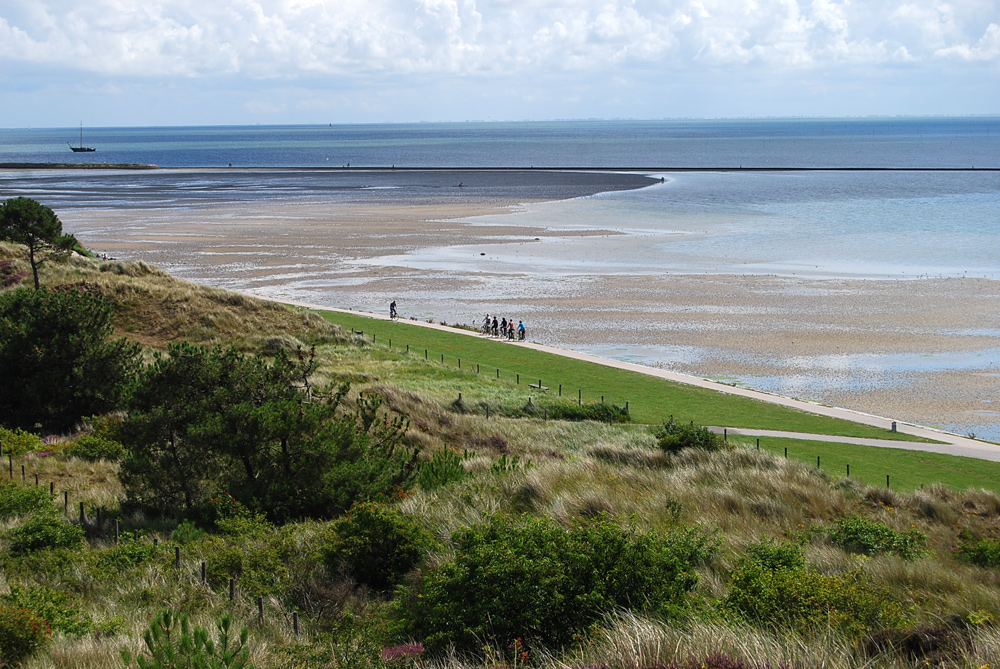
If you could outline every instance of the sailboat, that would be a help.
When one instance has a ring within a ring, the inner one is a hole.
[[[84,147],[82,139],[82,123],[81,121],[80,130],[80,146],[78,147],[74,146],[67,142],[73,152],[95,152],[97,148],[88,147]]]

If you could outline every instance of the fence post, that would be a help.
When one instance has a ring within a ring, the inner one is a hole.
[[[39,484],[39,474],[35,472],[34,477],[35,481],[35,485],[38,486]]]
[[[84,502],[81,501],[79,506],[80,510],[80,525],[86,525],[86,519],[84,506]]]
[[[458,369],[461,369],[461,360],[459,357],[457,360],[458,365]]]
[[[67,490],[65,491],[64,492],[64,515],[68,515],[68,490]]]
[[[625,406],[625,414],[628,415],[629,415],[629,403],[630,402],[626,401]]]
[[[489,419],[490,415],[490,410],[489,405],[486,405],[486,419]]]
[[[260,624],[263,624],[264,616],[264,609],[263,596],[258,595],[257,599],[258,615],[258,620]]]
[[[175,546],[175,568],[178,569],[180,568],[180,550],[181,552],[180,546]]]
[[[201,584],[206,586],[207,582],[207,564],[205,560],[201,560]]]
[[[582,389],[578,389],[578,406],[582,406]]]
[[[519,384],[519,372],[516,376],[516,384],[520,385]]]
[[[229,582],[229,599],[230,601],[234,600],[235,596],[235,579],[232,577],[230,577]]]
[[[22,482],[26,482],[26,467],[23,463],[21,466]]]
[[[760,440],[758,437],[756,440],[756,450],[760,451]]]
[[[848,463],[846,466],[846,474],[847,478],[850,478],[850,466]]]
[[[886,487],[889,488],[890,486],[890,476],[888,473],[886,476]]]
[[[54,481],[50,481],[50,495],[54,495]]]
[[[299,617],[297,611],[293,611],[292,615],[293,621],[293,628],[295,636],[299,636]]]
[[[8,452],[9,466],[10,478],[13,479],[13,469],[12,454]]]
[[[724,441],[728,441],[728,429],[726,428],[724,428]]]
[[[786,460],[788,457],[788,448],[787,445],[784,449],[784,456]]]
[[[817,468],[820,469],[821,469],[821,463],[820,465],[821,459],[820,461],[820,456],[817,456]]]
[[[115,542],[117,545],[120,541],[120,534],[119,519],[115,518]]]

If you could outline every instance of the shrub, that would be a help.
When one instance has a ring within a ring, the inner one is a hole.
[[[774,543],[771,539],[766,539],[760,543],[752,544],[747,547],[747,561],[754,563],[767,570],[786,569],[801,570],[806,566],[805,558],[800,547],[794,543],[788,542]]]
[[[123,573],[152,561],[156,557],[160,554],[160,548],[151,543],[133,538],[126,535],[121,538],[118,544],[98,554],[96,558],[96,567],[100,573],[111,575]]]
[[[45,620],[34,612],[29,610],[15,607],[0,606],[0,662],[5,666],[18,665],[21,661],[46,645],[52,634],[51,629]]]
[[[331,572],[345,575],[378,591],[385,591],[402,582],[404,576],[418,566],[429,548],[434,545],[434,538],[419,526],[414,519],[385,504],[364,503],[354,505],[345,517],[335,523],[327,537],[327,543],[323,550],[324,561]]]
[[[81,636],[91,631],[94,627],[90,619],[75,603],[70,593],[41,586],[24,587],[13,585],[8,594],[0,596],[0,601],[9,606],[32,611],[39,617],[45,620],[52,630],[72,636]]]
[[[116,441],[95,435],[81,435],[64,451],[64,455],[75,457],[89,461],[105,460],[113,462],[119,461],[125,454],[125,447]]]
[[[180,523],[176,529],[172,532],[171,537],[174,541],[182,544],[186,544],[197,540],[205,536],[205,531],[197,527],[192,521],[187,520]]]
[[[205,629],[197,626],[191,628],[187,614],[175,615],[166,609],[156,616],[143,636],[146,647],[142,655],[134,656],[125,648],[121,649],[122,660],[127,668],[137,666],[141,669],[179,669],[191,667],[211,667],[215,669],[252,669],[247,642],[249,634],[247,627],[241,629],[238,639],[232,638],[231,630],[232,620],[227,613],[219,620],[217,640],[213,641]]]
[[[420,587],[399,603],[403,629],[413,638],[423,638],[429,647],[439,649],[453,643],[460,650],[480,649],[485,642],[503,647],[516,639],[559,646],[572,641],[573,635],[599,619],[602,614],[617,608],[629,608],[674,618],[685,609],[688,594],[699,581],[691,563],[703,559],[714,550],[710,536],[697,530],[665,534],[624,529],[605,518],[567,530],[548,519],[523,517],[519,522],[497,515],[485,523],[454,532],[455,558],[425,576]]]
[[[598,402],[581,403],[569,401],[547,403],[529,403],[517,410],[503,412],[513,417],[540,417],[544,415],[553,420],[578,421],[595,421],[605,423],[626,423],[631,420],[628,412],[622,407],[610,403]]]
[[[26,486],[16,483],[1,483],[0,488],[0,519],[29,514],[34,511],[50,509],[52,505],[52,499],[47,489],[41,486]]]
[[[987,568],[1000,568],[1000,540],[990,538],[976,539],[964,531],[960,537],[959,544],[955,552],[956,556],[960,559],[974,565]]]
[[[872,556],[883,554],[891,554],[907,559],[915,559],[926,555],[926,535],[914,529],[904,532],[897,532],[888,527],[885,523],[856,516],[851,516],[839,519],[835,527],[831,528],[829,535],[832,542],[847,551]]]
[[[697,426],[692,423],[685,425],[678,422],[671,416],[670,420],[664,424],[655,434],[659,448],[668,453],[675,453],[688,448],[697,448],[710,451],[717,451],[725,448],[725,441],[718,435],[713,433],[703,426]]]
[[[427,491],[461,480],[467,474],[463,464],[463,457],[453,451],[448,449],[435,453],[429,461],[420,462],[416,480],[419,486]]]
[[[3,445],[3,452],[17,457],[22,456],[28,453],[42,450],[44,446],[43,440],[38,436],[32,433],[24,431],[20,428],[16,428],[12,430],[0,427],[0,441]]]
[[[733,571],[730,590],[723,602],[723,610],[729,614],[755,625],[792,630],[806,636],[819,632],[831,627],[851,637],[858,637],[870,630],[897,627],[905,621],[902,610],[883,587],[870,582],[860,571],[837,576],[826,575],[801,569],[783,568],[769,569],[760,564],[748,561]]]
[[[84,532],[81,528],[63,521],[53,514],[35,514],[26,519],[22,524],[7,532],[10,554],[21,555],[35,550],[57,548],[76,548],[81,546],[83,542]]]
[[[68,430],[83,417],[116,409],[124,385],[138,364],[140,346],[123,339],[111,340],[113,305],[98,293],[91,291],[32,289],[22,288],[0,294],[0,379],[0,406],[5,407],[4,422],[31,430],[39,423],[44,429],[60,432]]]

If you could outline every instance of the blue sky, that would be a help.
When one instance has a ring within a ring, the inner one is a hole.
[[[0,0],[0,127],[95,126],[397,122],[487,120],[787,116],[950,115],[1000,113],[1000,0],[383,0]]]

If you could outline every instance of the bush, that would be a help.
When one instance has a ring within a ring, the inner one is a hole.
[[[336,522],[327,536],[327,543],[323,550],[324,561],[331,572],[345,575],[378,591],[388,590],[402,582],[405,575],[417,567],[426,553],[435,543],[433,537],[419,526],[414,519],[385,504],[363,503],[352,507],[346,517]]]
[[[44,444],[43,440],[38,436],[34,434],[23,430],[19,428],[12,430],[0,427],[0,442],[3,446],[3,453],[16,457],[23,456],[28,453],[43,450]]]
[[[905,622],[902,610],[884,588],[872,583],[860,571],[838,576],[826,575],[801,569],[781,567],[770,569],[758,563],[747,561],[732,572],[730,590],[723,602],[723,611],[749,623],[767,628],[793,630],[805,636],[821,632],[831,627],[851,637],[857,637],[872,630],[896,627]]]
[[[26,515],[34,511],[49,510],[52,506],[52,498],[47,489],[41,486],[25,486],[18,483],[0,483],[0,519],[21,515]]]
[[[622,407],[610,403],[598,402],[581,403],[569,401],[548,403],[529,403],[517,410],[504,413],[513,417],[540,417],[547,414],[548,418],[554,420],[577,421],[595,421],[605,423],[626,423],[631,420],[628,412]]]
[[[44,429],[60,432],[70,429],[83,417],[116,409],[124,385],[138,364],[140,346],[123,339],[111,340],[113,306],[97,292],[20,288],[0,294],[0,379],[0,405],[5,408],[4,423],[28,429],[41,425]]]
[[[44,647],[50,638],[52,633],[51,629],[45,620],[34,612],[29,610],[15,607],[0,606],[0,663],[4,666],[15,666],[38,650]]]
[[[830,530],[829,535],[832,542],[846,551],[872,556],[883,554],[896,555],[905,559],[915,559],[926,555],[926,535],[914,529],[904,532],[897,532],[888,527],[885,523],[856,516],[852,516],[839,519],[836,526]]]
[[[64,451],[64,455],[75,457],[89,461],[105,460],[113,462],[119,461],[125,454],[125,447],[116,441],[95,435],[81,435]]]
[[[776,544],[770,538],[758,543],[749,545],[747,549],[747,561],[754,563],[767,570],[786,569],[799,570],[804,569],[806,563],[805,558],[800,547],[794,543],[784,542]]]
[[[419,486],[426,490],[431,490],[460,480],[465,477],[466,471],[463,465],[463,457],[453,451],[447,449],[435,453],[430,460],[421,462],[419,466],[416,481]]]
[[[123,535],[118,544],[104,551],[98,553],[96,557],[96,567],[99,573],[110,575],[121,574],[152,561],[161,553],[160,548],[152,543],[135,539],[127,535]]]
[[[83,544],[84,532],[81,528],[63,521],[53,514],[34,514],[17,527],[7,532],[10,554],[19,555],[42,549],[65,548],[78,548]]]
[[[976,539],[964,531],[960,536],[959,545],[955,552],[956,557],[971,564],[986,568],[1000,568],[1000,540],[990,538]]]
[[[164,610],[155,617],[149,628],[143,635],[146,648],[143,654],[135,657],[125,648],[121,649],[122,659],[126,667],[137,666],[141,669],[182,669],[192,667],[210,667],[214,669],[254,669],[249,659],[248,628],[242,627],[238,640],[231,636],[232,618],[227,614],[223,615],[218,624],[218,638],[213,642],[205,628],[197,627],[191,628],[187,614],[174,615],[171,611]]]
[[[567,530],[548,519],[523,517],[519,522],[496,515],[485,523],[454,532],[455,558],[425,576],[420,587],[399,603],[403,629],[413,638],[423,638],[430,648],[440,649],[453,643],[459,650],[478,650],[484,642],[503,647],[518,638],[529,644],[563,645],[605,613],[621,607],[676,617],[685,610],[688,594],[699,581],[692,563],[706,559],[714,549],[710,536],[697,530],[665,534],[624,529],[605,518]]]
[[[693,422],[687,425],[679,423],[671,416],[670,420],[661,427],[655,434],[659,448],[668,453],[675,453],[688,448],[697,448],[710,451],[717,451],[725,448],[725,443],[722,437],[711,432],[705,426],[696,426]]]
[[[89,633],[94,627],[88,616],[81,611],[69,593],[41,586],[25,587],[14,585],[8,594],[0,596],[0,601],[9,606],[32,611],[39,617],[45,620],[52,630],[72,636],[79,636]]]

